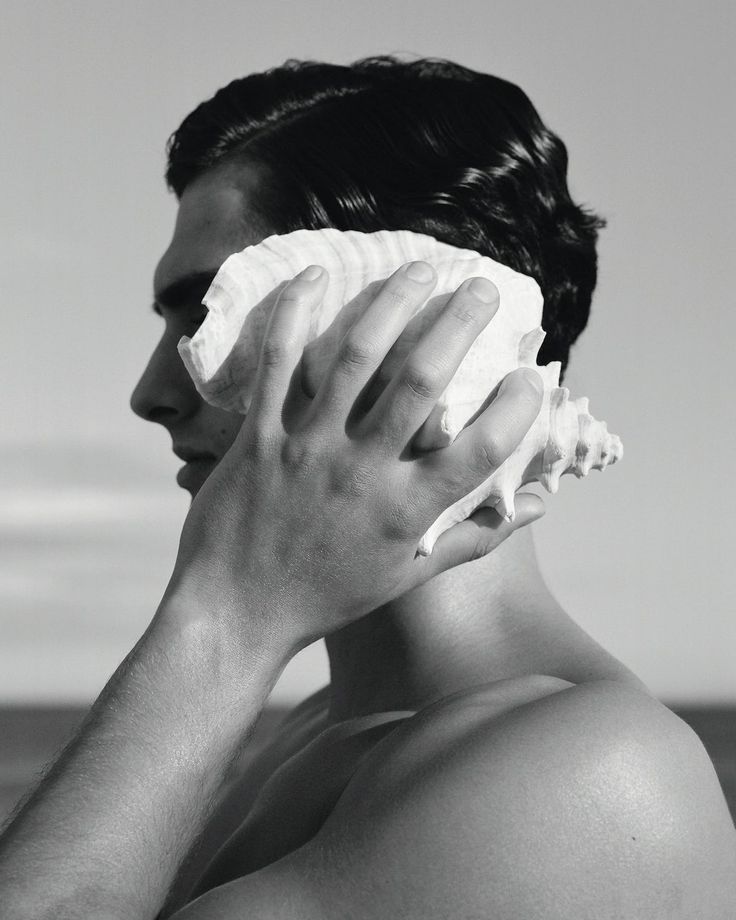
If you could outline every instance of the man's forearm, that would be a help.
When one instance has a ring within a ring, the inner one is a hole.
[[[238,642],[215,623],[192,615],[183,601],[171,597],[161,606],[151,626],[108,683],[79,732],[0,839],[0,900],[6,920],[25,918],[154,918],[181,862],[203,828],[231,765],[249,736],[283,664],[254,630],[245,629]]]

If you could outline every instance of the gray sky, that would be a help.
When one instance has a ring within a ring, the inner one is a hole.
[[[725,2],[651,4],[587,2],[343,2],[27,2],[5,2],[0,47],[3,122],[0,275],[3,298],[0,434],[0,699],[90,699],[146,627],[167,581],[188,500],[173,481],[178,466],[165,431],[139,421],[128,409],[129,394],[161,330],[149,308],[152,270],[171,233],[176,204],[162,183],[165,139],[192,107],[231,79],[300,56],[345,63],[371,53],[403,51],[446,57],[519,83],[569,148],[572,195],[609,218],[600,243],[600,279],[590,326],[574,349],[565,384],[622,438],[627,452],[621,465],[579,483],[567,476],[536,531],[543,570],[562,603],[588,631],[668,699],[736,700],[736,628],[730,558],[736,546],[732,487],[734,298],[731,278],[734,247],[733,4]],[[322,651],[306,651],[277,691],[289,699],[325,681]]]

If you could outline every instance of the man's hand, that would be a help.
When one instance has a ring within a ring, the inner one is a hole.
[[[184,528],[170,588],[227,617],[235,630],[243,609],[260,610],[260,624],[272,641],[285,643],[287,654],[343,626],[449,568],[488,553],[519,527],[542,514],[542,500],[530,494],[522,498],[514,525],[504,522],[492,509],[483,509],[442,535],[430,557],[416,556],[418,540],[442,511],[487,479],[516,448],[541,409],[542,379],[528,368],[508,374],[496,398],[448,449],[412,457],[410,444],[478,335],[492,319],[498,307],[498,290],[484,278],[463,282],[367,413],[360,410],[383,362],[408,321],[429,296],[437,278],[427,263],[410,263],[394,273],[345,336],[313,399],[302,391],[300,362],[305,346],[310,311],[324,294],[328,280],[324,269],[311,281],[306,269],[285,288],[274,307],[264,340],[253,400],[236,441],[195,498]]]

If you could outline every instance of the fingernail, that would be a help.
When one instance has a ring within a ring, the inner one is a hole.
[[[301,272],[298,276],[300,280],[315,281],[322,275],[323,269],[317,265],[310,265]]]
[[[525,381],[533,386],[535,390],[539,393],[543,392],[544,385],[541,377],[537,372],[530,368],[523,368],[522,371]]]
[[[493,283],[484,278],[474,278],[468,286],[468,290],[477,298],[484,303],[489,303],[498,298],[498,293],[497,289]]]
[[[546,512],[546,508],[543,507],[535,510],[527,516],[522,516],[517,514],[515,522],[515,529],[521,529],[538,520],[544,516]]]
[[[537,372],[530,368],[526,367],[522,367],[506,375],[501,383],[499,390],[499,394],[506,390],[512,377],[512,375],[516,377],[521,376],[524,382],[532,386],[539,393],[543,392],[544,385],[541,377]]]
[[[406,268],[406,273],[408,277],[415,281],[425,283],[430,281],[434,276],[434,269],[426,262],[417,261],[408,264]]]

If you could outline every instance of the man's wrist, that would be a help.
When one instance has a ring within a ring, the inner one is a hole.
[[[250,594],[252,602],[245,610],[220,591],[217,599],[199,584],[193,585],[190,580],[172,578],[144,639],[162,648],[176,649],[179,657],[191,661],[195,674],[201,672],[212,683],[220,700],[233,694],[236,699],[244,694],[250,701],[257,690],[268,685],[268,693],[288,662],[299,649],[285,625],[293,618],[270,607],[255,590]]]

